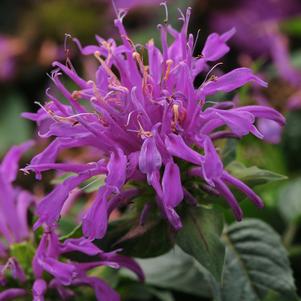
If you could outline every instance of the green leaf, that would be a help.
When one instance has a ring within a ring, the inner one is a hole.
[[[247,219],[242,222],[231,225],[225,232],[224,237],[227,248],[222,292],[222,301],[260,301],[272,295],[280,298],[275,300],[285,300],[292,301],[297,300],[295,285],[286,251],[281,242],[279,235],[267,224],[259,220],[253,219]]]
[[[162,301],[174,301],[174,298],[170,292],[164,291],[159,290],[154,288],[148,288],[147,290],[154,296],[159,300]]]
[[[201,271],[200,264],[191,256],[182,251],[179,247],[175,246],[175,248],[163,255],[158,257],[147,259],[139,259],[138,262],[142,268],[145,274],[147,284],[156,286],[157,287],[165,289],[169,289],[198,296],[210,297],[211,295],[210,288],[206,280],[206,275]]]
[[[120,284],[118,287],[118,291],[121,295],[121,299],[125,301],[152,301],[156,300],[165,301],[174,301],[174,299],[171,293],[169,292],[160,290],[149,286],[143,283],[135,282],[129,279],[122,279]]]
[[[257,166],[260,168],[273,171],[282,174],[286,174],[286,167],[285,162],[286,154],[283,153],[280,147],[272,144],[265,143],[261,143],[256,137],[251,135],[244,137],[244,139],[237,144],[237,161],[241,162],[247,166]]]
[[[105,250],[110,251],[115,248],[122,248],[124,255],[141,258],[147,258],[161,255],[169,251],[174,246],[173,238],[173,234],[165,221],[158,217],[156,218],[158,219],[149,221],[142,226],[136,219],[130,218],[125,218],[111,222],[107,234],[103,239],[94,241],[96,245]]]
[[[204,267],[209,271],[218,282],[221,280],[224,261],[225,249],[223,244],[220,239],[223,228],[223,215],[220,211],[213,208],[199,207],[194,207],[188,206],[181,215],[183,226],[177,234],[176,237],[176,242],[182,250],[192,256]]]
[[[248,185],[252,187],[259,185],[263,185],[264,184],[287,179],[287,177],[277,173],[267,170],[261,169],[255,166],[250,167],[246,167],[242,164],[239,162],[235,161],[231,163],[227,166],[228,171],[232,174],[232,175],[241,180]]]
[[[277,205],[280,213],[287,222],[300,222],[301,220],[301,177],[298,178],[290,181],[284,186],[280,189],[278,196],[278,200]]]

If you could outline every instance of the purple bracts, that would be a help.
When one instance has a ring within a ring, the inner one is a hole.
[[[116,205],[126,198],[129,182],[152,186],[156,201],[162,213],[176,230],[181,227],[181,220],[176,211],[176,207],[183,201],[185,188],[182,184],[181,174],[178,161],[186,161],[191,165],[190,172],[185,171],[185,176],[197,175],[200,180],[219,191],[220,195],[226,198],[237,219],[242,219],[242,213],[234,196],[226,184],[235,185],[241,190],[257,205],[262,202],[247,186],[226,173],[214,143],[218,137],[222,137],[225,130],[232,137],[240,138],[250,133],[262,139],[264,135],[255,126],[256,118],[272,120],[281,126],[285,123],[283,116],[271,108],[259,106],[252,106],[236,108],[228,102],[209,107],[205,106],[208,96],[213,97],[217,93],[231,92],[248,83],[265,87],[267,84],[247,68],[236,69],[219,77],[208,73],[210,63],[218,60],[230,50],[226,42],[235,34],[233,29],[221,35],[215,33],[209,36],[199,56],[194,56],[196,40],[187,31],[191,10],[187,9],[186,15],[181,15],[183,26],[179,33],[169,25],[159,25],[162,43],[162,52],[151,39],[143,48],[146,58],[139,52],[141,45],[137,46],[130,40],[122,23],[122,16],[114,21],[123,43],[119,45],[112,39],[106,40],[97,36],[97,45],[83,47],[75,40],[83,55],[92,55],[100,63],[94,79],[84,80],[69,66],[65,66],[57,62],[53,64],[56,68],[51,75],[57,90],[66,100],[68,104],[63,104],[48,90],[49,101],[35,114],[26,113],[24,116],[38,123],[40,136],[54,138],[49,146],[34,158],[26,170],[33,170],[39,179],[43,171],[50,169],[76,173],[58,186],[38,204],[37,213],[39,217],[37,226],[45,222],[51,228],[59,218],[63,205],[71,191],[88,178],[101,174],[106,176],[105,182],[99,189],[92,205],[85,213],[82,220],[84,236],[90,239],[101,238],[105,235],[109,216]],[[93,147],[99,155],[98,161],[85,164],[56,163],[59,153],[64,149]],[[64,74],[77,85],[77,90],[69,91],[63,84],[61,79]],[[196,76],[203,76],[204,80],[199,87],[194,86]],[[168,34],[172,40],[171,44],[166,43]],[[135,197],[136,193],[131,193],[131,198]],[[66,269],[68,275],[73,273]],[[44,269],[48,263],[44,262]]]

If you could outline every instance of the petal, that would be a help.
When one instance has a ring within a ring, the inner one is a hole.
[[[235,34],[235,30],[233,27],[232,29],[222,35],[220,35],[216,33],[209,35],[205,43],[205,45],[202,51],[202,54],[205,60],[210,61],[215,61],[219,59],[225,55],[230,49],[228,45],[225,43]]]
[[[266,106],[259,106],[253,105],[255,106],[245,106],[240,108],[234,109],[237,111],[246,111],[252,114],[257,118],[263,118],[273,120],[282,126],[285,125],[285,119],[283,115],[276,110],[270,107]]]
[[[268,35],[272,38],[270,38],[271,48],[271,54],[277,69],[282,78],[286,80],[293,85],[300,85],[300,72],[293,66],[291,61],[289,48],[288,45],[288,38],[280,33],[275,31],[275,33]]]
[[[84,89],[88,87],[88,85],[86,81],[79,77],[77,73],[76,73],[73,68],[72,70],[70,69],[66,66],[56,61],[55,60],[52,64],[53,67],[57,67],[63,71],[68,77],[82,89]]]
[[[127,158],[124,154],[122,150],[118,148],[117,151],[112,152],[108,165],[107,164],[108,175],[106,179],[106,184],[110,186],[115,187],[119,192],[119,189],[124,183],[126,179]]]
[[[162,164],[162,159],[157,147],[156,144],[154,137],[150,137],[145,139],[142,145],[139,157],[139,168],[142,173],[149,174],[157,170],[159,170]]]
[[[102,239],[105,234],[107,230],[108,221],[107,204],[107,198],[110,194],[112,192],[105,187],[100,188],[92,205],[85,214],[83,218],[83,232],[84,236],[91,240],[96,239]]]
[[[51,280],[49,284],[49,287],[53,289],[56,289],[61,298],[61,300],[71,300],[75,298],[75,293],[70,289],[62,285],[62,284],[59,280],[54,278],[54,279]]]
[[[5,176],[5,177],[8,182],[13,182],[16,178],[17,172],[19,168],[18,167],[18,163],[22,155],[26,152],[33,146],[34,142],[32,141],[28,141],[18,146],[13,146],[8,152],[4,158],[0,166],[0,172],[6,175]]]
[[[263,139],[268,142],[274,144],[278,144],[281,140],[282,129],[280,125],[276,122],[274,120],[264,119],[262,118],[258,120],[258,122],[257,126],[259,130],[262,134],[263,135]]]
[[[78,185],[92,176],[91,173],[87,172],[78,176],[73,176],[64,181],[63,183],[56,186],[54,190],[50,193],[38,204],[36,212],[39,217],[38,221],[35,223],[34,227],[35,229],[40,226],[44,222],[51,226],[58,220],[65,201],[68,197],[71,191],[77,187]]]
[[[261,86],[265,87],[267,86],[266,82],[265,82],[258,77],[253,74],[252,70],[245,68],[239,68],[223,75],[215,80],[209,81],[202,86],[200,88],[201,95],[208,96],[206,95],[211,95],[218,92],[229,92],[234,90],[242,86],[251,81],[256,83]]]
[[[111,260],[117,262],[120,266],[121,267],[126,268],[130,270],[135,273],[138,277],[140,281],[144,281],[144,275],[143,271],[138,263],[133,259],[129,257],[116,254],[117,255],[113,254],[115,255],[109,257],[110,259]]]
[[[226,200],[230,206],[234,214],[235,218],[239,221],[241,221],[243,217],[243,213],[238,203],[230,189],[227,186],[221,179],[218,179],[214,181],[216,187],[219,192]]]
[[[151,77],[152,77],[154,84],[159,84],[161,79],[162,69],[162,64],[163,60],[162,55],[160,51],[157,47],[154,46],[154,42],[152,40],[148,42],[147,46],[149,62],[149,72]]]
[[[159,172],[156,172],[151,175],[150,179],[150,183],[155,190],[157,194],[157,196],[156,200],[158,205],[160,209],[164,215],[168,220],[172,226],[176,231],[180,229],[182,226],[182,224],[179,216],[174,209],[166,204],[164,200],[163,193],[160,183],[160,176]]]
[[[98,278],[94,277],[85,277],[77,279],[72,283],[75,285],[88,285],[92,287],[94,289],[97,301],[106,301],[104,300],[113,301],[120,301],[120,298],[118,294],[108,285],[103,281]]]
[[[93,256],[100,254],[102,251],[97,247],[91,241],[84,238],[77,238],[73,239],[67,239],[63,244],[61,248],[61,252],[64,253],[66,253],[74,251],[78,251],[88,255]]]
[[[169,207],[169,206],[173,208],[177,206],[183,199],[183,190],[181,180],[179,167],[174,162],[170,161],[165,166],[164,172],[162,180],[162,184],[163,196],[165,204]]]
[[[212,142],[209,138],[205,137],[207,138],[204,141],[204,161],[202,165],[202,171],[204,178],[208,183],[208,184],[213,185],[213,179],[216,179],[221,177],[223,170],[223,164],[220,158],[217,153],[215,148]]]
[[[21,239],[25,239],[29,237],[28,220],[28,213],[29,207],[33,202],[33,196],[27,192],[25,191],[21,191],[17,199],[17,207],[16,205],[17,216],[20,224],[20,228],[18,229]]]
[[[32,290],[33,292],[33,301],[43,301],[45,300],[44,297],[45,294],[47,289],[47,283],[42,279],[38,279],[34,282]]]
[[[241,137],[247,135],[251,130],[252,126],[255,121],[255,118],[253,114],[247,111],[240,111],[233,109],[235,110],[224,111],[226,110],[221,110],[216,113],[219,118],[224,121],[225,124],[230,128],[233,133],[239,137]]]
[[[25,289],[17,288],[9,288],[11,289],[7,289],[1,292],[0,293],[0,300],[2,301],[15,300],[15,299],[20,297],[24,297],[28,294],[27,293]]]
[[[1,229],[6,237],[13,240],[15,242],[20,242],[21,238],[19,230],[20,228],[20,223],[18,217],[16,220],[16,209],[15,202],[16,192],[9,181],[6,180],[5,174],[0,173],[0,213],[1,221],[0,223]]]
[[[181,136],[173,134],[171,134],[165,138],[165,145],[169,153],[174,156],[178,157],[186,161],[199,165],[201,165],[203,161],[202,157],[200,154],[193,150],[186,144]]]
[[[258,207],[260,208],[264,207],[264,204],[260,197],[249,187],[244,183],[231,175],[225,171],[224,174],[223,179],[230,184],[234,185],[236,188],[245,193],[250,200]]]
[[[35,277],[38,278],[42,278],[43,274],[43,269],[40,264],[39,262],[42,257],[43,259],[44,254],[46,254],[47,248],[48,233],[44,233],[42,236],[42,237],[36,250],[32,263],[33,272]]]
[[[43,257],[38,260],[38,262],[42,268],[56,278],[64,285],[70,285],[77,275],[76,269],[74,265],[68,263],[64,263],[50,257]]]

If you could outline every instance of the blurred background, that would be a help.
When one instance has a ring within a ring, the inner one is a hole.
[[[283,131],[275,124],[263,121],[257,126],[268,137],[269,143],[264,144],[251,137],[235,142],[237,159],[247,166],[255,166],[288,176],[288,180],[264,186],[258,190],[266,204],[266,209],[259,211],[245,204],[244,209],[247,216],[257,216],[267,221],[281,234],[288,249],[300,294],[301,284],[301,232],[300,228],[301,214],[301,22],[301,0],[168,0],[169,22],[176,28],[180,28],[178,8],[185,10],[189,5],[193,8],[189,31],[199,36],[196,51],[198,55],[207,35],[213,32],[222,33],[235,26],[237,32],[230,42],[231,50],[226,56],[220,69],[224,72],[240,66],[250,67],[269,83],[268,89],[260,89],[247,86],[230,96],[238,105],[257,104],[272,106],[287,116],[287,125]],[[45,99],[45,89],[51,84],[47,74],[52,70],[51,63],[55,60],[65,61],[69,57],[79,73],[88,78],[96,68],[94,59],[82,59],[78,50],[72,41],[71,36],[79,39],[83,45],[95,43],[95,33],[105,38],[114,37],[118,39],[113,22],[115,12],[110,0],[22,0],[0,0],[0,96],[1,100],[0,121],[0,158],[12,144],[19,143],[36,135],[33,124],[19,117],[22,111],[37,111],[36,101],[43,103]],[[156,24],[164,22],[165,12],[159,1],[115,0],[116,8],[129,10],[124,22],[134,43],[144,43],[153,38],[158,42],[159,36]]]

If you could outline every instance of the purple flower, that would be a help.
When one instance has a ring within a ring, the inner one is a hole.
[[[234,91],[247,83],[251,83],[265,87],[266,83],[246,68],[236,69],[219,77],[207,73],[211,62],[218,60],[229,51],[227,42],[234,33],[233,29],[221,35],[213,34],[209,36],[199,56],[193,57],[196,41],[187,31],[191,10],[187,9],[186,15],[181,15],[183,26],[179,33],[169,25],[159,25],[162,43],[162,52],[150,40],[145,47],[148,58],[148,65],[126,33],[121,17],[114,21],[122,41],[122,45],[117,45],[114,40],[97,37],[97,45],[83,47],[76,41],[83,55],[93,55],[100,64],[94,80],[85,80],[79,77],[75,70],[56,62],[52,65],[58,68],[51,75],[58,92],[67,100],[68,104],[63,104],[48,90],[49,101],[35,114],[25,113],[26,117],[37,122],[40,136],[54,138],[48,147],[34,158],[25,170],[33,170],[40,179],[42,172],[49,169],[77,173],[58,186],[38,204],[37,213],[39,217],[37,225],[45,223],[51,226],[58,220],[64,204],[70,192],[89,177],[101,174],[106,176],[105,182],[99,189],[91,206],[83,216],[83,234],[90,239],[102,238],[106,232],[109,215],[118,204],[144,194],[142,187],[147,185],[152,187],[155,200],[162,213],[176,230],[181,228],[181,220],[175,209],[189,193],[189,186],[183,187],[180,169],[181,163],[186,162],[185,178],[190,175],[199,176],[199,181],[215,189],[226,198],[238,219],[242,219],[242,212],[233,194],[226,184],[237,186],[241,190],[257,205],[263,205],[260,200],[245,184],[234,178],[226,172],[214,144],[216,139],[230,136],[240,138],[250,133],[262,139],[265,135],[256,128],[256,118],[272,120],[282,126],[285,122],[283,116],[271,108],[259,106],[251,106],[236,108],[228,102],[205,108],[207,96],[214,97],[214,93]],[[63,149],[94,147],[99,156],[98,161],[85,164],[56,163],[59,154]],[[78,88],[70,92],[62,83],[63,74],[73,81]],[[204,76],[204,82],[198,87],[194,86],[196,76]],[[167,44],[169,34],[172,40],[171,44]],[[130,187],[137,185],[137,189]]]
[[[0,294],[0,300],[12,300],[17,297],[21,297],[26,295],[26,291],[24,289],[7,287],[7,273],[20,284],[20,288],[27,280],[27,277],[25,273],[24,268],[11,253],[13,246],[27,242],[30,240],[30,232],[27,220],[29,207],[34,204],[34,197],[28,192],[20,188],[13,185],[13,183],[16,179],[18,170],[18,163],[22,155],[34,144],[31,140],[18,146],[13,146],[7,153],[0,164],[0,237],[1,241],[0,248],[0,259],[4,264],[0,266],[0,285],[4,287],[4,289]]]
[[[119,295],[102,280],[88,275],[88,272],[95,267],[104,266],[108,266],[116,269],[124,267],[129,269],[136,273],[140,280],[144,281],[144,276],[140,267],[133,259],[123,256],[117,254],[118,250],[109,253],[105,253],[94,245],[91,241],[84,238],[68,239],[62,243],[58,240],[58,236],[53,229],[47,228],[43,235],[33,260],[33,271],[36,279],[33,286],[33,292],[34,300],[44,300],[44,296],[47,291],[47,284],[42,278],[45,271],[53,277],[48,286],[49,288],[56,289],[60,295],[62,299],[71,294],[69,288],[85,285],[91,286],[94,289],[97,300],[101,301],[106,300],[120,300]],[[87,264],[64,259],[65,254],[75,251],[79,252],[86,256],[93,256],[94,262],[92,259]]]
[[[301,74],[292,65],[290,61],[288,39],[280,32],[279,23],[287,18],[295,16],[299,14],[301,7],[299,1],[295,0],[281,1],[283,0],[243,0],[234,4],[232,8],[230,3],[229,8],[225,10],[215,11],[211,17],[211,26],[214,30],[221,31],[235,26],[237,29],[237,33],[233,41],[239,49],[251,55],[271,58],[275,64],[280,76],[292,84],[299,86],[301,79]]]
[[[273,144],[275,144],[279,143],[281,139],[282,129],[276,121],[265,119],[259,119],[258,121],[258,125],[257,125],[260,132],[262,133],[266,140],[267,141]]]

